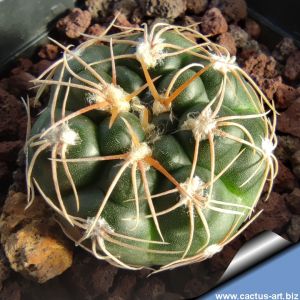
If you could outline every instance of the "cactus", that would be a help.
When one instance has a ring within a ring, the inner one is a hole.
[[[260,212],[251,217],[266,181],[270,180],[269,193],[277,170],[277,162],[273,152],[276,145],[275,127],[276,113],[273,102],[267,99],[254,82],[235,62],[226,49],[189,27],[183,27],[165,24],[156,24],[149,31],[146,25],[142,28],[123,28],[119,33],[107,34],[112,27],[120,27],[112,24],[104,34],[96,37],[88,36],[88,40],[73,50],[53,40],[63,51],[62,57],[34,81],[38,88],[36,100],[45,92],[49,93],[49,104],[29,131],[26,147],[27,161],[26,169],[29,207],[38,191],[55,212],[57,220],[68,237],[98,258],[103,259],[119,267],[133,269],[160,267],[161,271],[204,260],[219,252],[255,219]]]

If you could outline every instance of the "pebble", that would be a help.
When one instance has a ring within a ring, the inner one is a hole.
[[[257,212],[263,209],[262,214],[244,231],[243,236],[248,240],[256,235],[261,232],[269,230],[280,234],[285,226],[287,225],[291,217],[291,213],[288,209],[285,203],[283,196],[275,192],[272,192],[267,202],[263,201],[260,201],[257,206],[256,211]]]
[[[10,270],[9,265],[6,257],[5,256],[4,252],[1,247],[0,250],[0,296],[1,294],[1,289],[2,291],[4,281],[8,279],[11,273],[11,268]]]
[[[26,202],[26,195],[22,193],[17,193],[11,192],[8,196],[5,202],[0,220],[1,243],[3,247],[11,268],[24,276],[40,283],[42,283],[60,274],[72,265],[72,252],[69,243],[58,228],[57,224],[49,218],[48,210],[43,199],[37,197],[30,208],[25,210]]]
[[[101,17],[103,18],[108,17],[111,13],[112,7],[111,9],[112,3],[112,1],[110,0],[85,0],[85,4],[89,12],[93,18],[98,19],[96,18]]]
[[[235,41],[233,37],[230,32],[225,32],[217,37],[217,43],[222,46],[226,48],[229,51],[230,55],[235,56],[237,52]]]
[[[255,78],[255,76],[253,76],[256,80],[259,86],[267,97],[268,99],[272,99],[274,98],[274,94],[277,92],[278,88],[282,82],[282,80],[281,76],[278,76],[274,78]]]
[[[278,145],[276,149],[275,150],[275,156],[284,163],[293,163],[293,159],[291,160],[293,154],[299,149],[300,149],[300,139],[296,137],[288,135],[284,135],[282,136],[278,136]]]
[[[287,230],[288,235],[292,242],[296,243],[297,242],[300,240],[300,216],[298,215],[293,215],[291,219],[291,221]]]
[[[210,6],[215,6],[219,8],[225,16],[227,20],[236,23],[241,20],[246,18],[247,14],[247,5],[245,0],[212,0]]]
[[[297,183],[296,177],[295,176],[291,171],[291,170],[284,165],[281,161],[278,161],[279,171],[278,169],[278,174],[275,180],[274,188],[273,189],[277,192],[281,193],[290,192],[294,189]]]
[[[174,19],[185,13],[186,7],[186,1],[184,0],[139,0],[140,6],[143,10],[146,16],[153,17],[158,17],[170,19]]]
[[[291,38],[286,37],[282,39],[279,44],[277,44],[272,54],[276,59],[277,60],[281,62],[285,62],[288,57],[294,52],[297,50],[297,47],[296,47],[292,38]]]
[[[201,32],[206,35],[215,35],[227,32],[228,28],[227,22],[221,12],[218,8],[212,8],[208,10],[207,10],[202,19],[202,21],[200,25],[201,27]]]
[[[3,289],[0,294],[0,300],[22,300],[21,287],[17,282],[13,281],[14,282],[8,282],[3,288]]]
[[[206,9],[208,5],[208,0],[187,0],[187,10],[194,14],[198,15],[204,12]]]
[[[293,193],[288,194],[285,198],[286,202],[288,206],[294,214],[296,214],[300,215],[300,190],[299,188],[295,188],[292,192]]]
[[[300,98],[299,98],[293,102],[288,108],[288,109],[281,113],[279,117],[278,116],[278,121],[277,128],[280,132],[289,134],[293,135],[297,137],[300,137],[300,124],[299,120],[300,116]]]
[[[12,74],[17,74],[21,71],[23,71],[28,72],[32,66],[33,64],[33,63],[30,59],[26,58],[20,58],[18,61],[18,66],[14,68],[9,72]]]
[[[300,77],[300,50],[298,50],[294,52],[288,57],[284,70],[284,76],[289,80],[294,81],[299,79]]]
[[[52,44],[48,43],[48,44],[43,45],[38,53],[38,56],[43,59],[55,60],[58,56],[59,52],[59,49],[57,45]]]
[[[298,150],[292,155],[291,160],[291,162],[293,167],[292,168],[293,172],[298,179],[300,180],[300,150]]]
[[[247,43],[249,39],[249,36],[247,32],[245,31],[239,26],[232,24],[229,27],[229,31],[233,38],[235,42],[237,48],[243,48],[247,46]]]
[[[84,33],[85,31],[89,26],[91,22],[92,17],[90,12],[86,10],[82,10],[78,8],[74,8],[67,16],[59,20],[56,25],[57,29],[62,32],[69,38],[74,39],[80,37],[81,33]]]
[[[247,73],[256,78],[273,78],[278,75],[276,69],[276,62],[274,58],[263,53],[259,53],[257,54],[252,56],[245,60],[244,65],[244,69]]]
[[[110,293],[108,300],[114,300],[121,296],[122,298],[120,299],[132,299],[134,294],[136,285],[137,283],[137,279],[135,275],[133,274],[127,273],[129,274],[123,274],[119,279],[115,286],[114,290]]]
[[[278,109],[285,109],[297,99],[297,97],[300,97],[300,91],[297,89],[291,86],[281,82],[278,86],[276,91],[275,96],[276,105]]]
[[[163,296],[166,291],[166,288],[164,282],[157,278],[153,276],[146,279],[148,280],[144,282],[143,286],[138,289],[135,296],[138,299],[156,299],[161,296]]]
[[[45,59],[43,59],[38,62],[39,63],[34,64],[32,68],[32,72],[35,76],[39,76],[41,74],[47,69],[51,66],[52,62],[52,61]]]
[[[248,34],[250,36],[255,39],[256,39],[260,36],[261,32],[261,28],[259,24],[255,21],[253,19],[247,18],[245,22],[245,30]]]
[[[30,90],[34,87],[34,85],[31,81],[35,79],[33,75],[28,72],[22,71],[12,75],[8,78],[8,88],[9,92],[17,96],[18,97],[20,97],[25,94],[29,94],[33,91]]]
[[[74,258],[74,261],[69,271],[66,275],[67,281],[68,286],[73,287],[74,292],[78,297],[80,299],[97,299],[95,298],[107,299],[110,289],[112,288],[119,270],[119,269],[113,266],[106,262],[99,260],[92,256],[86,254],[83,250],[79,249],[80,250]],[[82,274],[88,274],[88,276],[82,276]]]
[[[120,12],[127,18],[128,18],[132,15],[134,10],[139,7],[137,1],[133,0],[119,0],[121,1],[116,1],[114,4],[113,10],[116,12],[116,11]]]

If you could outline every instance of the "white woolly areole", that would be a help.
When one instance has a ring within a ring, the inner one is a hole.
[[[98,94],[94,93],[88,93],[87,96],[87,102],[90,104],[101,103],[105,101],[104,97]],[[102,92],[103,88],[102,84],[98,84],[98,88],[100,92],[101,90]]]
[[[227,72],[232,70],[236,68],[235,61],[236,61],[236,57],[234,56],[227,58],[229,57],[224,56],[220,56],[213,54],[212,53],[212,58],[213,68],[223,73],[227,73]]]
[[[151,156],[152,152],[151,148],[146,144],[148,143],[143,142],[137,146],[132,148],[130,155],[130,159],[132,162],[139,161],[143,159],[148,156]]]
[[[267,156],[270,157],[273,153],[276,147],[272,142],[270,139],[266,138],[265,138],[261,140],[263,141],[262,142],[261,145],[262,149]]]
[[[136,55],[137,59],[145,64],[147,68],[152,68],[154,67],[161,61],[163,52],[163,46],[162,44],[164,40],[159,38],[155,38],[151,41],[148,36],[146,40],[144,39],[140,41],[136,49]]]
[[[182,125],[181,129],[186,130],[190,130],[192,131],[195,138],[199,137],[200,136],[202,141],[203,140],[207,139],[207,137],[208,133],[212,132],[216,127],[216,123],[215,119],[212,118],[212,111],[209,107],[208,109],[204,109],[198,116],[199,117],[188,117],[186,121]]]
[[[156,116],[162,113],[170,111],[170,109],[171,105],[167,106],[163,105],[160,101],[155,100],[153,103],[152,110],[154,115]]]
[[[58,143],[69,145],[75,145],[79,143],[80,142],[80,138],[78,134],[73,130],[69,127],[67,123],[66,123],[52,129],[47,135],[46,133],[45,139],[52,144],[60,144]]]
[[[196,195],[200,196],[204,196],[205,192],[205,191],[203,188],[204,183],[199,176],[194,176],[190,183],[190,178],[188,178],[185,182],[180,184],[182,188],[184,188],[188,194],[192,196]],[[182,201],[186,206],[190,201],[194,201],[191,198],[185,195],[181,195],[180,198],[181,203]]]
[[[119,111],[123,111],[128,112],[130,109],[130,103],[127,101],[123,99],[129,94],[125,92],[124,89],[119,86],[117,86],[113,84],[109,84],[103,89],[103,93],[104,93],[106,97],[108,102],[112,104],[112,107],[114,107],[118,109]]]
[[[140,99],[136,96],[132,98],[130,102],[131,102],[131,108],[132,110],[137,112],[140,113],[144,110],[145,106],[142,104],[141,103]]]
[[[102,231],[104,230],[108,232],[113,232],[113,230],[109,225],[104,218],[99,218],[96,223],[91,233],[91,237],[101,237]],[[86,221],[87,226],[86,230],[89,231],[89,230],[93,225],[95,221],[95,218],[93,217],[88,217]]]
[[[90,104],[101,103],[105,101],[109,102],[111,106],[111,107],[119,109],[117,110],[119,111],[123,111],[128,112],[130,109],[130,105],[129,101],[124,100],[128,93],[124,91],[124,89],[117,85],[112,84],[108,84],[108,85],[104,87],[101,85],[99,85],[99,90],[105,95],[103,96],[96,94],[89,93],[87,99],[88,103]]]
[[[214,256],[217,253],[221,252],[223,248],[221,245],[217,244],[213,244],[209,246],[204,250],[204,254],[206,258],[210,258]]]

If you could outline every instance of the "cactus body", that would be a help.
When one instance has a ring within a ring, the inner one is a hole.
[[[204,260],[219,251],[241,231],[240,226],[252,214],[268,176],[272,181],[276,173],[276,160],[272,153],[276,139],[274,133],[275,119],[274,106],[259,90],[253,82],[234,62],[225,49],[209,41],[205,37],[191,29],[157,24],[148,34],[147,28],[115,34],[90,39],[73,51],[61,45],[64,51],[63,58],[41,76],[37,81],[40,85],[39,96],[46,87],[50,86],[50,97],[48,106],[33,126],[28,143],[28,161],[27,172],[28,202],[32,202],[36,188],[57,213],[59,222],[67,235],[96,256],[124,268],[134,268],[161,266],[162,270]],[[184,36],[184,31],[190,31],[198,40],[198,44]],[[272,111],[273,120],[268,119],[265,107]]]

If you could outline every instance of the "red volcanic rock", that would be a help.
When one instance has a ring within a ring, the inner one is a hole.
[[[300,78],[300,50],[297,50],[290,55],[287,60],[284,71],[284,74],[286,78],[292,81],[294,81]]]
[[[278,122],[277,129],[281,132],[293,135],[297,137],[300,137],[300,124],[299,120],[300,116],[300,98],[299,98],[293,102],[288,108],[287,110],[280,114],[278,118]]]
[[[78,8],[74,8],[67,16],[61,19],[57,22],[56,26],[59,31],[64,32],[66,36],[73,39],[76,38],[80,37],[80,34],[84,32],[89,26],[91,22],[91,16],[90,12],[86,10],[84,11]]]
[[[235,41],[231,34],[228,32],[221,34],[217,39],[217,43],[224,47],[229,51],[230,55],[235,56],[237,51]]]
[[[263,210],[262,214],[251,224],[243,234],[244,237],[248,240],[261,232],[268,231],[274,231],[280,233],[283,229],[288,223],[291,217],[291,213],[285,203],[283,196],[275,192],[272,192],[267,202],[261,201],[258,204],[256,210],[257,211]]]
[[[227,32],[228,28],[227,22],[221,12],[218,8],[211,8],[210,10],[206,11],[202,19],[201,25],[200,23],[202,33],[206,35],[215,35]]]

